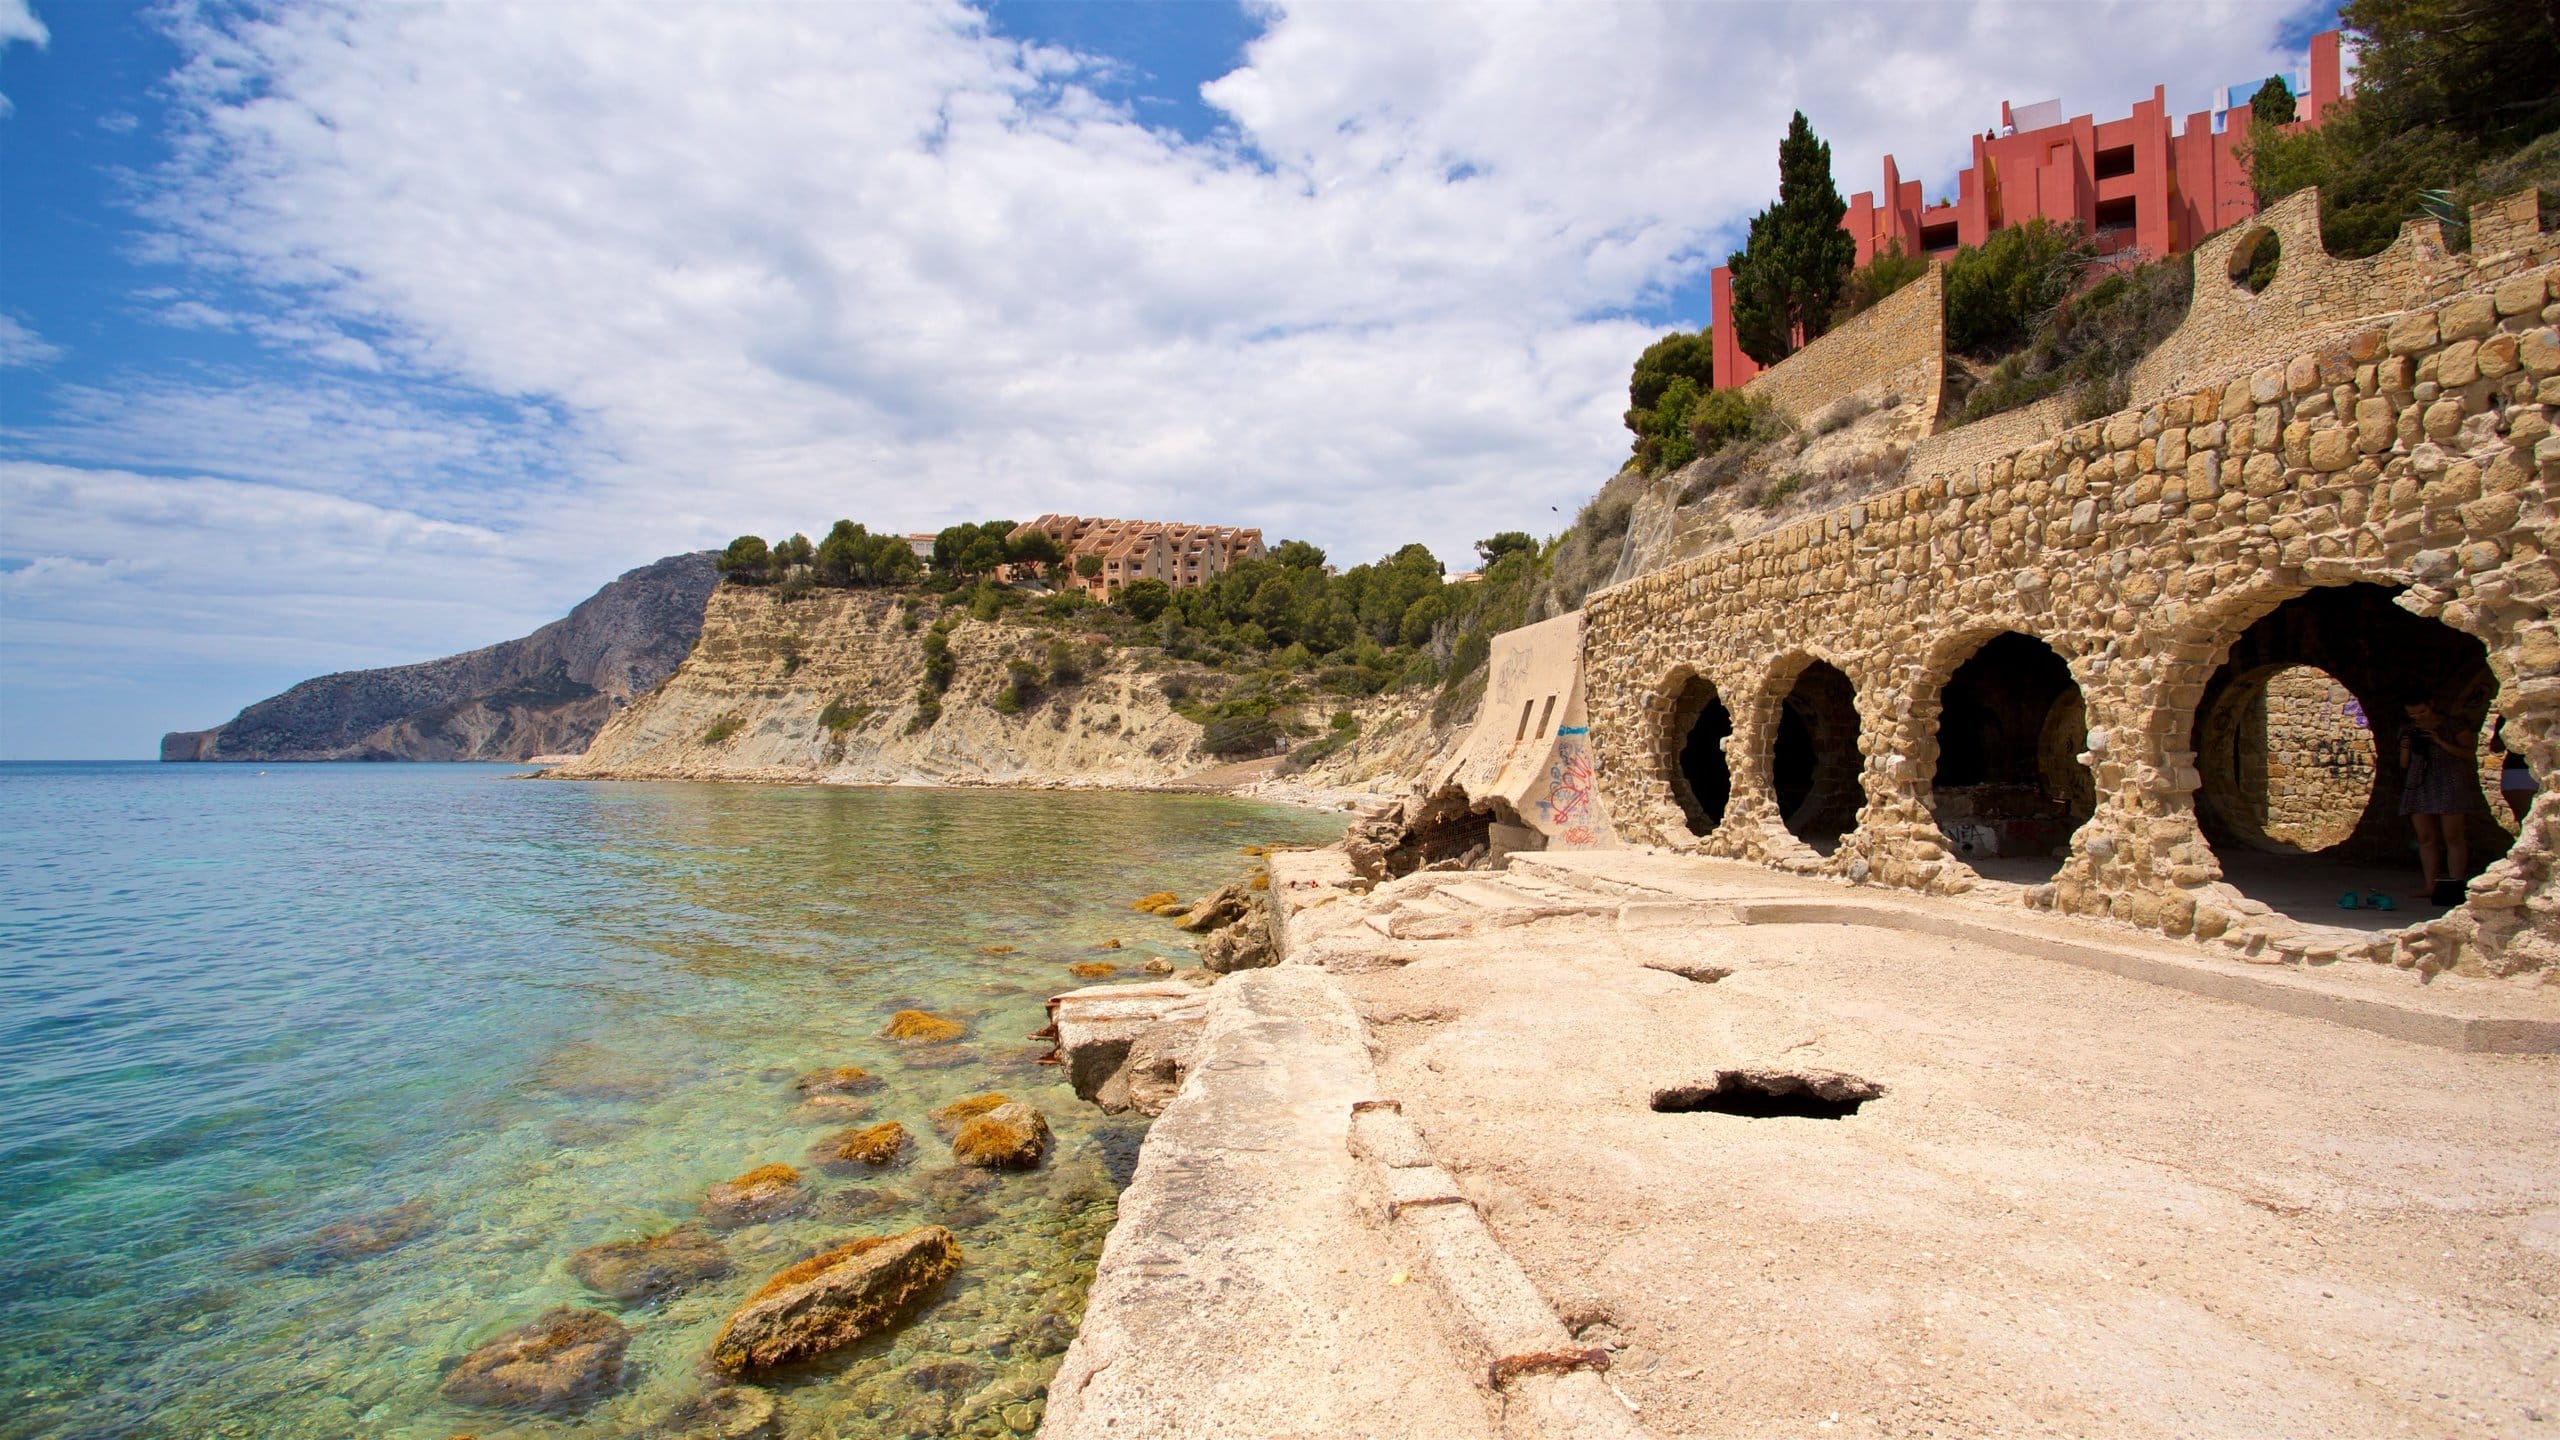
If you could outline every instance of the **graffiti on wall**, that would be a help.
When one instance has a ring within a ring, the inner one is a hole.
[[[1554,750],[1548,767],[1546,795],[1536,803],[1542,828],[1555,844],[1568,848],[1594,846],[1607,842],[1609,828],[1599,793],[1597,776],[1589,743],[1587,726],[1566,726],[1558,729]]]

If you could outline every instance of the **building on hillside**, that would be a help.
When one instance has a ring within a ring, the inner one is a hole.
[[[902,537],[918,560],[927,569],[931,568],[934,548],[937,537],[935,533],[919,532],[909,532]]]
[[[2216,94],[2214,107],[2187,116],[2182,130],[2171,125],[2164,87],[2157,87],[2123,119],[2097,123],[2089,114],[2065,120],[2059,99],[2015,107],[2003,101],[1999,126],[1971,141],[1972,163],[1958,173],[1956,199],[1927,202],[1921,182],[1903,180],[1893,156],[1883,158],[1881,191],[1856,193],[1841,224],[1857,239],[1856,261],[1863,266],[1888,246],[1941,259],[2031,218],[2078,223],[2103,253],[2163,257],[2191,250],[2201,239],[2257,212],[2243,151],[2249,128],[2249,87],[2230,87]],[[2306,75],[2296,75],[2297,127],[2316,127],[2343,96],[2340,32],[2328,31],[2311,39]],[[1720,265],[1711,274],[1713,376],[1716,389],[1739,387],[1763,369],[1742,350],[1731,322],[1731,270]]]
[[[1047,514],[1012,531],[1015,539],[1032,530],[1046,531],[1068,561],[1064,582],[1104,600],[1126,585],[1141,579],[1156,579],[1177,590],[1201,585],[1239,562],[1263,557],[1268,553],[1259,529]],[[1089,577],[1076,562],[1089,555],[1098,559],[1099,569]]]

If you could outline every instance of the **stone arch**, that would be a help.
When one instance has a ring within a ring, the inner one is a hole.
[[[2263,224],[2246,229],[2234,244],[2225,266],[2227,277],[2230,283],[2254,295],[2264,291],[2279,272],[2283,253],[2282,240],[2273,229]]]
[[[1734,732],[1733,717],[1713,682],[1684,666],[1664,686],[1668,701],[1658,747],[1671,799],[1690,836],[1707,837],[1722,823],[1731,804],[1733,785],[1726,743]]]
[[[2388,921],[2342,911],[2335,898],[2349,888],[2401,898],[2419,886],[2414,828],[2398,811],[2407,772],[2396,743],[2406,702],[2429,698],[2475,744],[2500,687],[2481,639],[2403,602],[2407,587],[2383,575],[2264,590],[2225,612],[2212,665],[2198,681],[2193,668],[2170,690],[2172,743],[2192,746],[2194,821],[2222,879],[2241,894],[2303,921],[2381,930],[2431,920],[2440,912],[2423,905],[2395,910]],[[2372,729],[2372,779],[2344,839],[2315,853],[2268,835],[2264,767],[2285,761],[2266,755],[2266,684],[2289,667],[2316,666],[2346,690]],[[2515,838],[2491,819],[2473,767],[2466,765],[2463,826],[2466,880],[2503,856]]]
[[[1751,761],[1785,831],[1819,855],[1830,856],[1857,827],[1868,800],[1857,687],[1842,666],[1800,651],[1774,665],[1763,688],[1761,714]]]
[[[2095,779],[2081,756],[2089,726],[2089,704],[2069,661],[2042,638],[2021,627],[1984,625],[1938,645],[1913,696],[1911,751],[1922,802],[1945,849],[1978,872],[2003,871],[2002,879],[2049,879],[2073,838],[2098,807]]]

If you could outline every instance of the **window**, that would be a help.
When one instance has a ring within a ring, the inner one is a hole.
[[[1552,719],[1557,697],[1550,694],[1545,700],[1544,707],[1540,714],[1537,733],[1543,738],[1550,733],[1549,724]]]
[[[2135,169],[2135,157],[2134,146],[2127,144],[2098,151],[2093,158],[2093,172],[2096,179],[2102,180],[2131,175]]]
[[[1920,233],[1920,248],[1925,252],[1934,253],[1956,249],[1959,242],[1958,224],[1952,221],[1922,227]]]

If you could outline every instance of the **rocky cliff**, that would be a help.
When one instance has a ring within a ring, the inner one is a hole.
[[[540,754],[580,752],[616,711],[666,678],[692,648],[717,579],[709,551],[668,557],[617,577],[562,619],[519,639],[424,663],[320,676],[247,708],[226,724],[204,731],[170,733],[162,738],[162,760],[524,760]]]
[[[772,780],[810,782],[1143,786],[1250,781],[1257,775],[1202,752],[1200,727],[1174,710],[1162,687],[1164,663],[1154,650],[1112,648],[1066,630],[1016,621],[957,620],[947,636],[956,667],[935,719],[920,724],[916,694],[924,679],[923,630],[911,628],[898,596],[875,591],[822,591],[787,601],[772,590],[723,587],[711,597],[694,651],[665,683],[610,720],[583,756],[550,773],[572,779]],[[1395,723],[1415,702],[1389,699],[1355,707],[1375,742],[1347,746],[1310,780],[1323,781],[1335,770],[1392,768],[1414,744],[1413,726]],[[997,708],[1013,659],[1044,666],[1047,646],[1060,637],[1076,644],[1084,675],[1073,681],[1046,680],[1011,715]]]

